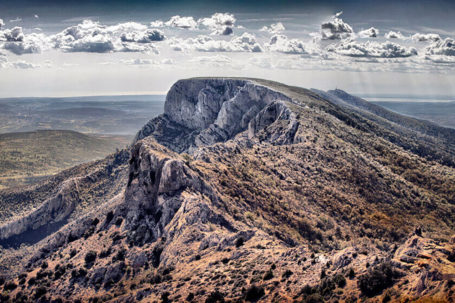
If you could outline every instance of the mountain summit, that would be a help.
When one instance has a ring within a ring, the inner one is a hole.
[[[178,81],[168,92],[164,113],[148,122],[138,133],[130,149],[121,151],[102,160],[70,169],[36,186],[0,193],[0,242],[5,248],[1,254],[2,301],[161,302],[256,302],[325,302],[454,300],[455,248],[453,239],[455,211],[455,131],[431,123],[397,115],[339,90],[326,92],[298,88],[260,79],[196,78]]]

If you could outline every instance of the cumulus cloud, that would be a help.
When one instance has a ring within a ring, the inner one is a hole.
[[[201,26],[209,29],[214,31],[212,34],[223,35],[229,35],[233,34],[233,28],[235,25],[236,19],[233,14],[225,13],[214,13],[211,17],[199,19],[197,23]]]
[[[284,25],[280,22],[277,23],[269,25],[271,26],[269,27],[265,26],[260,29],[260,31],[266,31],[272,34],[276,34],[281,32],[285,30],[285,29]]]
[[[98,23],[90,20],[85,20],[80,24],[69,27],[52,37],[54,43],[54,47],[69,52],[96,52],[100,53],[114,51],[114,46],[112,42],[109,38],[105,28]]]
[[[0,18],[0,29],[5,25],[3,19]]]
[[[112,26],[105,26],[90,20],[85,20],[80,24],[67,28],[63,31],[51,37],[54,47],[67,52],[92,52],[96,53],[119,52],[139,52],[152,51],[157,52],[156,46],[150,44],[153,42],[163,41],[165,37],[161,31],[154,29],[149,29],[143,24],[132,22],[123,23]]]
[[[171,17],[168,21],[164,23],[166,26],[187,29],[196,29],[197,27],[197,23],[194,19],[194,18],[190,16],[186,17],[182,17],[178,15]]]
[[[391,42],[387,42],[381,43],[368,41],[364,43],[360,43],[353,40],[348,40],[336,45],[329,46],[327,50],[342,55],[351,57],[370,58],[404,58],[412,56],[417,55],[417,51],[414,47],[407,48],[395,43]]]
[[[11,29],[6,29],[0,32],[0,47],[13,53],[18,55],[36,53],[40,53],[45,44],[46,37],[41,34],[36,34],[24,35],[23,31],[21,27],[15,27]]]
[[[321,24],[321,35],[323,40],[330,40],[343,39],[349,37],[353,34],[353,30],[351,26],[343,21],[339,16],[343,13],[339,12],[329,21]]]
[[[25,42],[18,42],[20,43],[12,42],[6,42],[3,44],[3,48],[17,55],[30,54],[35,53],[39,53],[41,52],[41,48],[37,45],[33,43]]]
[[[358,33],[359,37],[364,38],[374,38],[378,37],[379,33],[379,30],[373,27],[368,28],[370,29],[363,30],[359,32]]]
[[[197,21],[191,16],[187,16],[183,17],[178,15],[171,17],[168,21],[164,22],[160,20],[157,20],[150,23],[150,26],[155,28],[166,27],[170,27],[186,29],[194,30],[199,29],[207,29],[212,30],[212,35],[229,35],[233,34],[233,29],[235,25],[236,20],[233,14],[227,13],[216,13],[212,15],[213,16],[198,19]]]
[[[221,66],[228,65],[232,63],[232,59],[226,56],[222,55],[217,55],[213,56],[202,56],[196,57],[190,60],[190,62],[193,62],[205,64],[213,66]]]
[[[257,41],[254,35],[247,33],[243,33],[241,36],[235,37],[230,40],[213,39],[212,37],[205,35],[200,35],[195,38],[189,38],[185,40],[174,40],[170,42],[171,47],[175,50],[179,50],[192,49],[203,52],[262,52],[263,50],[261,46]]]
[[[455,40],[450,38],[447,38],[443,40],[436,41],[428,46],[426,49],[426,54],[430,56],[434,55],[445,56],[455,56]]]
[[[173,60],[171,59],[155,60],[149,59],[138,58],[134,59],[130,59],[122,60],[120,62],[127,65],[156,65],[169,64],[173,64]]]
[[[232,35],[233,33],[233,28],[228,26],[227,26],[226,27],[218,29],[213,32],[212,31],[212,35]]]
[[[284,35],[274,35],[270,40],[267,46],[268,46],[271,51],[274,51],[289,54],[309,54],[314,53],[312,49],[302,41],[297,39],[290,39]]]
[[[11,42],[20,42],[24,40],[24,36],[23,32],[22,27],[15,27],[11,29],[7,29],[2,32],[0,32],[0,40]]]
[[[150,65],[155,63],[155,61],[150,59],[142,59],[139,58],[135,59],[121,60],[122,63],[129,65]]]
[[[408,38],[401,33],[401,32],[390,31],[383,36],[387,39],[397,39],[404,40]]]
[[[163,41],[165,38],[164,34],[159,30],[155,29],[151,29],[149,30],[138,32],[126,32],[121,34],[120,38],[122,42],[129,42],[146,43],[150,43],[156,41]]]
[[[411,37],[413,41],[418,42],[426,42],[430,41],[432,42],[441,40],[441,37],[437,34],[431,34],[433,33],[426,34],[416,33]]]
[[[17,61],[15,62],[11,62],[11,66],[17,69],[32,69],[40,67],[40,66],[35,64],[24,61]]]

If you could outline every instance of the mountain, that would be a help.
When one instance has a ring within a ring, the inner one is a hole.
[[[154,118],[139,131],[131,147],[99,161],[72,168],[31,188],[0,195],[1,209],[0,244],[7,248],[1,251],[2,301],[159,302],[253,302],[258,301],[271,302],[454,301],[455,251],[454,226],[455,183],[453,133],[448,129],[414,119],[399,116],[342,92],[318,92],[259,79],[227,78],[194,78],[176,82],[167,94],[164,114]]]
[[[67,130],[40,130],[38,131],[0,134],[0,189],[3,187],[16,187],[34,183],[39,180],[79,164],[90,161],[103,158],[119,149],[128,145],[131,139],[125,136],[101,135],[91,134],[89,135]]]

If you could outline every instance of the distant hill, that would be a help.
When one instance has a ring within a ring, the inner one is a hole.
[[[0,134],[0,188],[11,187],[27,184],[31,184],[42,178],[79,164],[103,158],[117,149],[124,148],[129,142],[129,138],[125,136],[88,135],[73,131],[63,130],[39,130],[41,131]]]
[[[455,101],[435,102],[418,101],[414,102],[408,101],[372,101],[372,103],[381,106],[398,113],[434,122],[440,125],[448,127],[455,128]]]
[[[150,95],[148,96],[102,96],[55,98],[10,98],[0,99],[0,133],[25,132],[37,130],[53,130],[60,129],[71,130],[84,133],[126,135],[132,135],[152,117],[162,113],[164,104],[164,96],[158,95]]]

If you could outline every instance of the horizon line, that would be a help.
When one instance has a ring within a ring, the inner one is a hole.
[[[58,95],[36,96],[8,96],[6,97],[0,96],[0,100],[9,99],[15,99],[38,98],[43,99],[50,98],[48,99],[65,98],[80,98],[99,97],[103,97],[134,96],[163,96],[167,95],[168,91],[152,91],[150,92],[127,93],[115,93],[99,94],[95,94],[69,95],[71,94],[65,95],[67,94]]]

